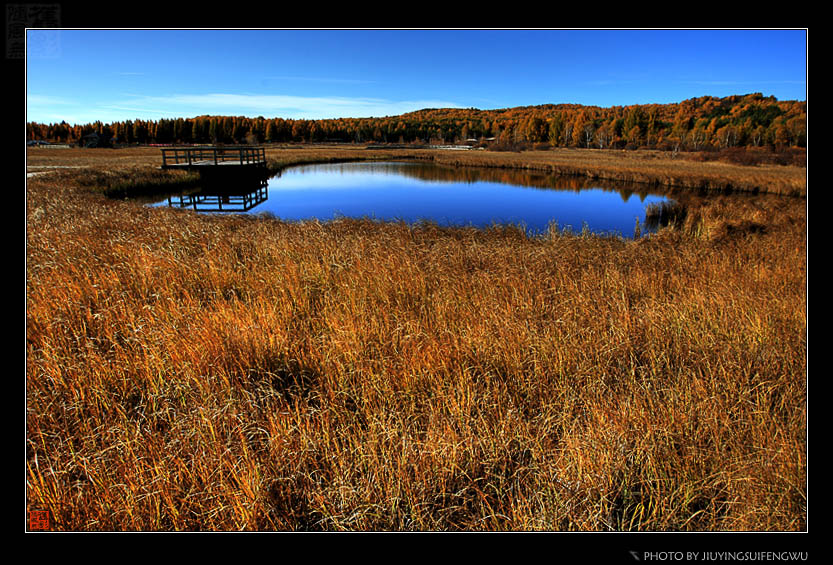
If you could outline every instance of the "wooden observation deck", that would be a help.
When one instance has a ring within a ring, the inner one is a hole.
[[[220,172],[237,176],[237,173],[246,173],[240,176],[265,176],[267,172],[265,148],[250,146],[199,146],[197,147],[177,147],[161,149],[163,161],[161,168],[165,170],[181,170],[196,171],[203,175],[217,176]]]

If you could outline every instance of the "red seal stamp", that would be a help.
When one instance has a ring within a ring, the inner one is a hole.
[[[29,511],[29,525],[32,530],[49,530],[49,512],[45,510],[40,510],[38,511]]]

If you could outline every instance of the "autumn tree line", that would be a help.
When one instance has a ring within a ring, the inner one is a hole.
[[[65,122],[46,124],[27,122],[27,139],[80,144],[86,135],[96,133],[119,144],[231,144],[343,142],[348,143],[455,143],[474,140],[486,146],[501,148],[522,146],[540,148],[551,147],[615,148],[627,149],[646,148],[692,151],[738,147],[806,147],[806,101],[782,101],[755,93],[718,98],[707,96],[689,99],[679,103],[618,106],[606,108],[573,104],[543,105],[491,110],[449,108],[421,110],[397,116],[374,118],[347,118],[315,120],[233,116],[199,116],[191,118],[148,120],[129,120],[110,123],[99,122],[70,125]]]

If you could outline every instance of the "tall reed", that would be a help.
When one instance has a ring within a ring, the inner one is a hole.
[[[26,496],[29,510],[49,510],[54,528],[68,530],[797,530],[806,528],[806,241],[804,201],[795,199],[736,201],[717,196],[689,209],[683,224],[636,241],[558,232],[534,239],[512,226],[483,230],[344,219],[327,223],[211,216],[104,199],[68,172],[31,179],[27,192]]]

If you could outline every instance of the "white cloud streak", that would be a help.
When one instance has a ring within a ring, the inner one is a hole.
[[[212,93],[208,94],[179,94],[167,96],[140,96],[134,95],[122,100],[109,102],[83,101],[35,95],[28,95],[27,110],[31,116],[30,121],[38,121],[38,115],[60,116],[70,123],[86,123],[97,120],[104,122],[132,119],[188,118],[198,115],[234,115],[274,117],[301,119],[356,118],[391,116],[426,108],[459,107],[456,103],[444,100],[421,99],[396,101],[367,97],[309,97],[282,95]]]
[[[749,86],[772,85],[804,85],[807,81],[799,80],[771,80],[749,81],[723,80],[685,80],[683,81],[675,81],[681,84],[693,84],[707,86]]]
[[[392,101],[378,98],[322,97],[309,97],[276,95],[211,93],[213,94],[183,94],[165,97],[144,97],[131,100],[128,105],[137,109],[164,108],[166,112],[178,115],[189,114],[193,115],[211,113],[237,115],[256,115],[284,117],[299,119],[320,119],[346,117],[362,117],[394,115],[427,107],[456,107],[455,103],[438,100],[424,100]]]
[[[348,79],[325,77],[284,76],[267,76],[263,80],[270,81],[310,82],[321,83],[350,84],[373,84],[375,81],[360,79]]]

